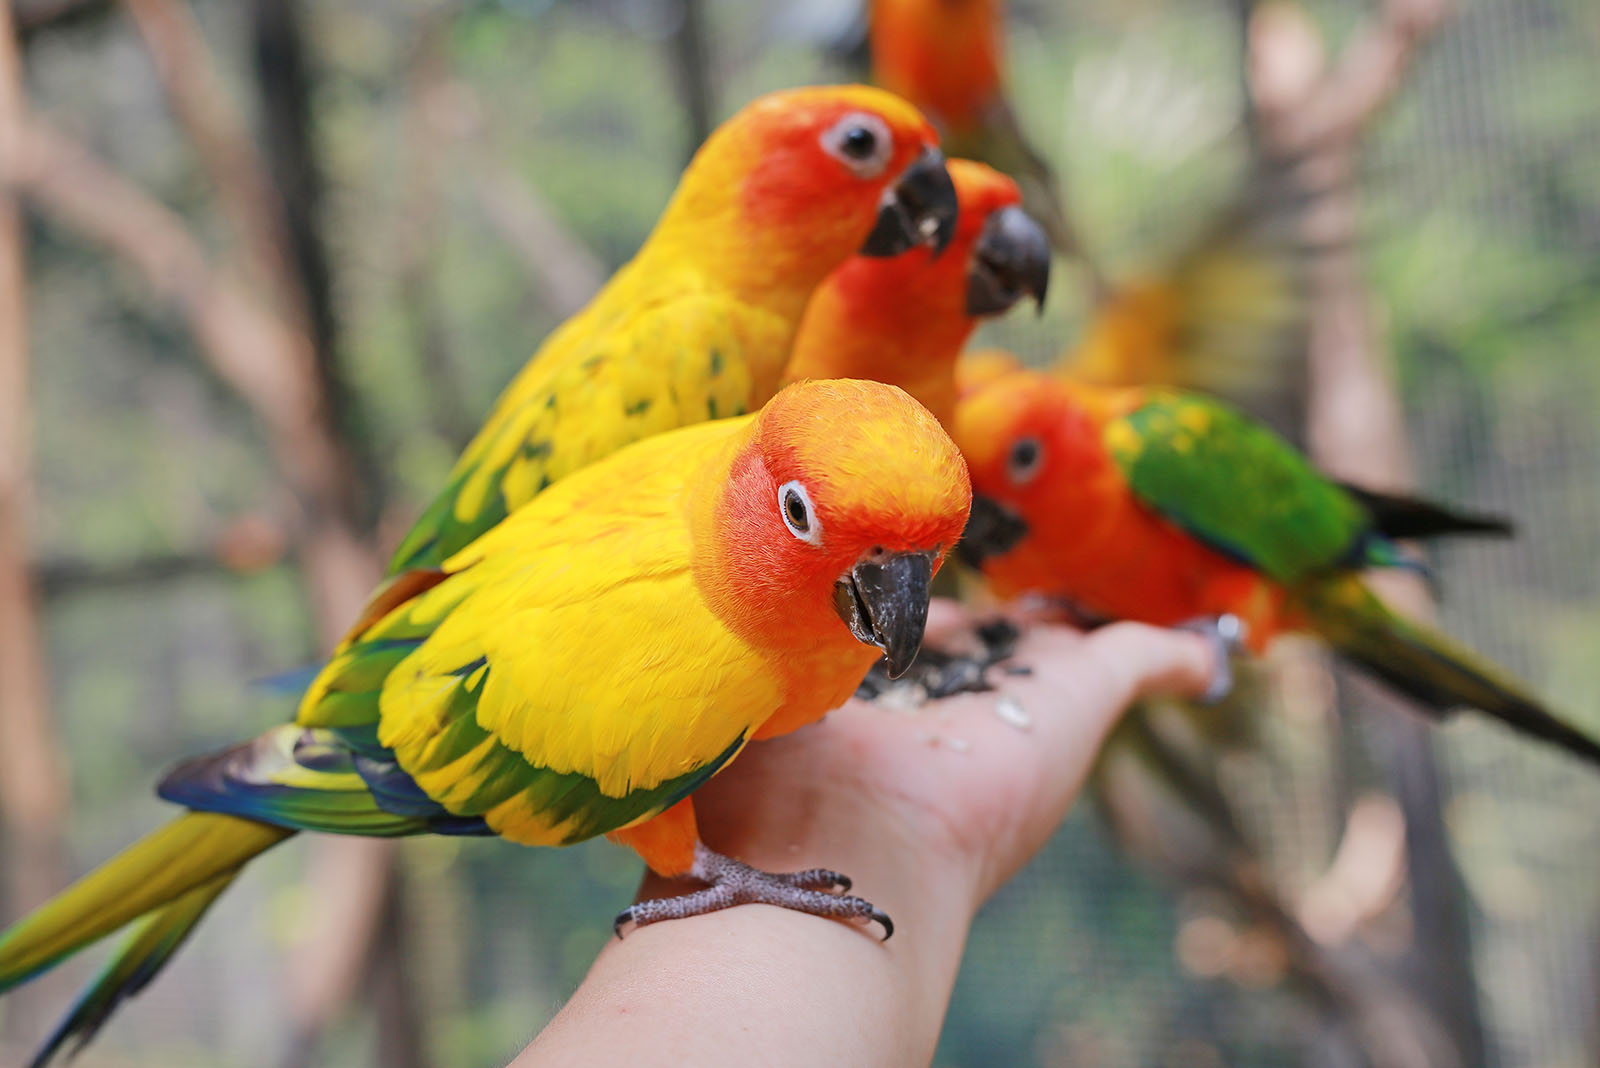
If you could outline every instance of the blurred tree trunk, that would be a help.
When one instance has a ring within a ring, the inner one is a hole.
[[[367,499],[360,467],[342,433],[337,397],[328,393],[329,370],[320,361],[310,308],[285,231],[283,207],[239,113],[233,108],[190,11],[175,0],[127,0],[127,8],[149,50],[169,100],[213,185],[216,203],[231,238],[228,254],[214,261],[182,220],[51,127],[34,119],[24,122],[15,152],[0,156],[0,181],[57,221],[129,262],[184,315],[202,354],[258,415],[295,506],[292,530],[321,647],[330,647],[355,618],[383,570],[359,501]],[[366,972],[394,855],[391,842],[342,838],[321,843],[312,875],[318,905],[291,976],[292,1036],[314,1036],[348,1007]]]
[[[332,279],[321,223],[325,187],[312,123],[311,100],[314,78],[306,44],[300,0],[255,0],[252,9],[255,77],[260,110],[264,162],[275,196],[281,239],[286,246],[287,283],[295,286],[314,351],[319,381],[338,433],[358,465],[352,505],[370,530],[381,509],[383,471],[374,454],[367,422],[344,368],[340,351]]]
[[[681,98],[689,123],[685,162],[691,158],[711,132],[713,124],[714,105],[710,65],[711,60],[706,38],[702,0],[676,0],[679,17],[669,37],[669,42]]]
[[[341,443],[352,464],[348,503],[351,518],[369,539],[382,506],[381,472],[341,361],[331,273],[320,224],[324,186],[311,118],[312,70],[299,0],[253,0],[252,13],[254,72],[261,119],[264,166],[273,193],[286,287],[292,289],[312,347],[318,386],[328,414],[328,433]],[[407,965],[403,926],[396,922],[402,893],[392,843],[331,841],[314,843],[312,880],[318,885],[317,900],[340,902],[301,944],[291,963],[295,1039],[284,1068],[312,1063],[319,1036],[344,1013],[363,988],[373,992],[379,1036],[378,1065],[405,1068],[424,1064],[421,1014]],[[338,982],[319,983],[314,976],[336,976]]]
[[[434,12],[420,20],[405,78],[404,141],[405,161],[398,210],[390,225],[395,238],[394,259],[401,307],[408,320],[411,337],[430,402],[430,421],[433,431],[456,451],[464,448],[476,432],[481,418],[467,401],[442,314],[441,302],[432,266],[439,241],[444,173],[455,168],[452,122],[463,107],[451,89],[446,54],[447,12]]]
[[[67,870],[64,839],[68,793],[64,769],[50,716],[48,679],[27,555],[31,490],[28,340],[23,226],[16,200],[0,187],[0,906],[6,919],[17,917],[45,900],[64,883]],[[0,2],[0,158],[16,150],[25,108],[19,57],[8,8]],[[26,1027],[25,1042],[40,1037],[47,1004],[55,1001],[61,990],[28,988],[13,995],[6,1021]]]
[[[1309,202],[1302,225],[1308,246],[1317,250],[1307,266],[1312,317],[1309,342],[1307,437],[1313,461],[1331,476],[1379,489],[1409,489],[1413,479],[1402,416],[1386,354],[1377,336],[1361,273],[1356,182],[1361,137],[1402,84],[1418,51],[1452,12],[1452,0],[1386,0],[1330,64],[1317,28],[1300,8],[1286,2],[1258,7],[1250,26],[1250,82],[1256,113],[1251,132],[1262,150],[1295,176]],[[1473,1068],[1486,1063],[1485,1039],[1477,1005],[1464,894],[1443,820],[1444,792],[1427,723],[1388,690],[1345,672],[1358,706],[1365,710],[1389,783],[1405,816],[1412,942],[1400,971],[1436,1016],[1454,1048],[1430,1053],[1428,1064]],[[1426,617],[1432,609],[1426,588],[1415,576],[1388,574],[1373,580],[1383,595],[1403,611]]]

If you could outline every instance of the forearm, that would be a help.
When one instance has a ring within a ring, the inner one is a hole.
[[[574,997],[514,1064],[520,1067],[581,1063],[643,1065],[714,1063],[765,1065],[925,1065],[930,1061],[976,903],[976,875],[956,862],[916,852],[916,835],[900,832],[880,812],[869,815],[870,832],[831,836],[821,828],[860,825],[862,813],[831,816],[820,810],[845,802],[846,793],[817,786],[798,794],[783,827],[763,827],[746,806],[736,825],[706,827],[708,841],[763,869],[778,871],[820,866],[846,871],[855,881],[855,890],[893,917],[896,934],[885,944],[876,925],[863,928],[763,905],[744,906],[638,929],[604,949]]]

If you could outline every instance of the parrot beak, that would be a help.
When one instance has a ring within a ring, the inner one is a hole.
[[[932,245],[934,257],[942,252],[953,237],[958,210],[956,190],[946,169],[944,157],[938,149],[929,146],[884,194],[875,226],[859,251],[860,255],[878,258],[895,256],[925,244]]]
[[[1046,230],[1019,206],[1012,205],[991,213],[981,231],[968,274],[966,313],[973,318],[1004,313],[1025,295],[1032,295],[1041,314],[1048,286],[1051,263],[1051,248]]]
[[[1006,554],[1018,545],[1030,531],[1027,523],[1019,515],[991,499],[975,494],[966,528],[955,549],[961,560],[972,567],[979,568],[986,560]]]
[[[834,584],[835,610],[859,642],[881,648],[885,655],[889,678],[899,678],[910,667],[920,648],[927,619],[934,555],[924,552],[887,553],[877,548],[867,554]]]

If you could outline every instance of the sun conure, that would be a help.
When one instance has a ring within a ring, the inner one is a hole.
[[[948,249],[936,259],[920,248],[889,258],[854,257],[830,274],[812,297],[794,343],[794,354],[785,373],[786,379],[861,377],[892,383],[908,391],[948,427],[956,409],[956,361],[980,318],[1002,313],[1027,294],[1042,306],[1049,280],[1050,252],[1047,234],[1020,206],[1019,188],[1012,179],[982,164],[953,158],[947,165],[960,203],[957,223]]]
[[[1295,392],[1303,369],[1309,325],[1305,270],[1309,254],[1292,208],[1262,179],[1242,189],[1231,208],[1221,213],[1178,253],[1157,265],[1101,287],[1083,332],[1050,369],[1072,380],[1104,386],[1156,386],[1201,390],[1244,405],[1257,414]]]
[[[129,938],[49,1040],[36,1065],[72,1038],[87,1040],[122,999],[148,983],[245,863],[299,830],[368,836],[496,835],[519,844],[561,846],[605,833],[638,851],[653,870],[711,884],[690,896],[635,905],[617,920],[643,924],[753,901],[892,927],[866,900],[836,894],[849,880],[826,870],[772,876],[708,851],[698,840],[690,794],[753,740],[792,731],[845,702],[877,656],[903,673],[921,645],[930,581],[963,529],[971,497],[965,463],[938,422],[902,391],[876,382],[828,381],[789,386],[756,414],[685,428],[637,443],[563,480],[437,569],[408,571],[384,588],[305,694],[295,721],[228,750],[181,765],[162,781],[159,793],[189,810],[0,934],[0,991],[15,986],[118,927],[134,923]]]
[[[1393,539],[1494,525],[1414,501],[1353,491],[1321,476],[1286,440],[1219,401],[1178,391],[1099,388],[1017,368],[1005,375],[990,367],[960,402],[954,434],[969,463],[977,499],[962,550],[1003,598],[1032,591],[1068,600],[1095,617],[1172,625],[1209,617],[1233,616],[1245,622],[1248,645],[1257,651],[1282,631],[1313,631],[1340,653],[1438,715],[1462,706],[1477,708],[1514,728],[1600,763],[1600,744],[1551,713],[1522,683],[1430,626],[1391,613],[1361,580],[1362,568],[1406,565]]]
[[[1061,202],[1057,181],[1048,163],[1023,133],[1005,91],[1005,13],[1003,0],[872,0],[868,31],[873,81],[915,103],[940,129],[948,154],[983,161],[1019,181],[1028,211],[1043,221],[1055,247],[1068,252],[1078,249]]]
[[[816,285],[851,254],[888,257],[925,244],[942,249],[954,224],[956,201],[932,127],[912,106],[883,90],[849,86],[787,90],[756,99],[719,127],[698,151],[646,243],[584,309],[553,332],[503,393],[484,426],[463,453],[444,488],[397,547],[390,573],[437,565],[548,486],[631,441],[687,424],[755,410],[775,392],[801,315]]]

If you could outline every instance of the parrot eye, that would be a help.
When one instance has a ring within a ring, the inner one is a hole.
[[[865,179],[875,178],[883,172],[893,151],[893,139],[885,123],[877,116],[865,113],[853,113],[843,117],[822,135],[821,144],[826,152],[840,161],[857,177]]]
[[[840,147],[844,154],[852,159],[863,160],[871,157],[876,147],[876,135],[864,126],[854,126],[844,132]]]
[[[1036,438],[1029,437],[1017,441],[1012,447],[1007,463],[1007,471],[1012,483],[1019,485],[1027,483],[1038,473],[1043,456],[1042,446]]]
[[[791,480],[779,487],[778,496],[781,515],[790,532],[799,540],[812,544],[820,542],[821,530],[812,503],[803,484],[796,480]]]

